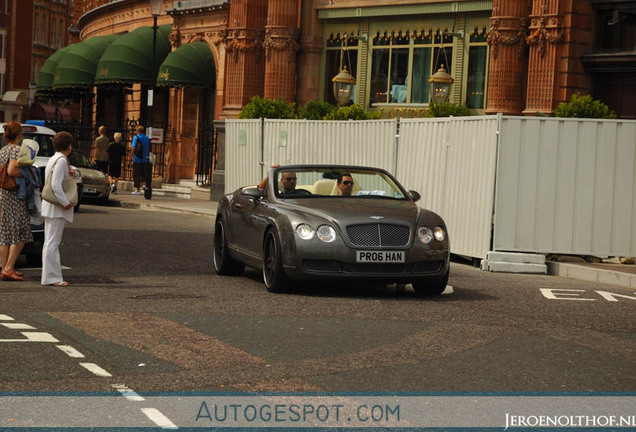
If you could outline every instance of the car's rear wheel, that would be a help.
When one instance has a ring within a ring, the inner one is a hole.
[[[214,247],[213,260],[214,268],[217,274],[232,276],[239,275],[243,273],[245,266],[231,257],[229,251],[227,244],[225,228],[223,221],[220,218],[216,223],[214,237]]]
[[[424,278],[413,281],[412,284],[414,290],[417,295],[424,296],[428,296],[439,295],[445,291],[448,282],[449,276],[449,271],[448,269],[444,276],[440,278]]]
[[[263,277],[266,288],[269,292],[278,293],[286,291],[288,287],[288,279],[284,271],[282,264],[282,254],[280,241],[275,229],[271,229],[266,234],[263,247]]]

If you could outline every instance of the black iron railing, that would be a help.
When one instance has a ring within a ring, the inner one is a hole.
[[[196,179],[196,184],[199,186],[209,186],[212,184],[214,168],[215,169],[218,156],[217,151],[218,132],[214,126],[210,125],[205,131],[202,138],[199,143],[197,154]]]
[[[78,122],[58,122],[48,121],[45,126],[57,131],[66,131],[72,134],[75,140],[75,149],[90,158],[94,139],[98,134],[97,128],[95,128],[91,125],[85,125]],[[125,119],[125,126],[109,124],[103,124],[106,128],[108,136],[112,139],[114,133],[119,131],[122,135],[122,141],[126,146],[126,153],[122,161],[122,179],[127,180],[133,180],[132,170],[133,158],[131,149],[132,139],[136,133],[136,129],[139,124],[138,119]],[[164,173],[165,151],[165,143],[151,144],[151,150],[156,156],[156,160],[153,170],[153,177],[163,177]]]

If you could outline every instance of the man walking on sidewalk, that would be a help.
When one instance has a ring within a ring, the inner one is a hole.
[[[142,181],[147,182],[146,178],[148,166],[148,157],[150,150],[150,138],[145,133],[145,127],[140,125],[137,128],[137,133],[134,137],[132,142],[133,160],[133,177],[135,190],[131,193],[134,195],[140,195],[141,193],[140,189]]]

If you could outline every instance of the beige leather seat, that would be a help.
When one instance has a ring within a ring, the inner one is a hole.
[[[336,184],[336,180],[326,179],[322,179],[317,181],[313,184],[314,193],[320,195],[328,196],[332,195],[332,192]]]

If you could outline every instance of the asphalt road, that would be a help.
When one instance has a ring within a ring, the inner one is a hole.
[[[85,205],[65,231],[62,255],[65,277],[72,285],[63,288],[39,286],[40,270],[25,270],[28,283],[0,282],[0,391],[115,391],[118,385],[139,391],[259,391],[558,392],[632,392],[636,387],[636,323],[634,319],[636,291],[551,277],[486,273],[465,264],[453,263],[447,293],[436,298],[417,298],[409,288],[314,284],[298,284],[292,294],[276,295],[265,291],[259,271],[249,270],[241,277],[218,277],[211,268],[212,221],[209,217]]]

